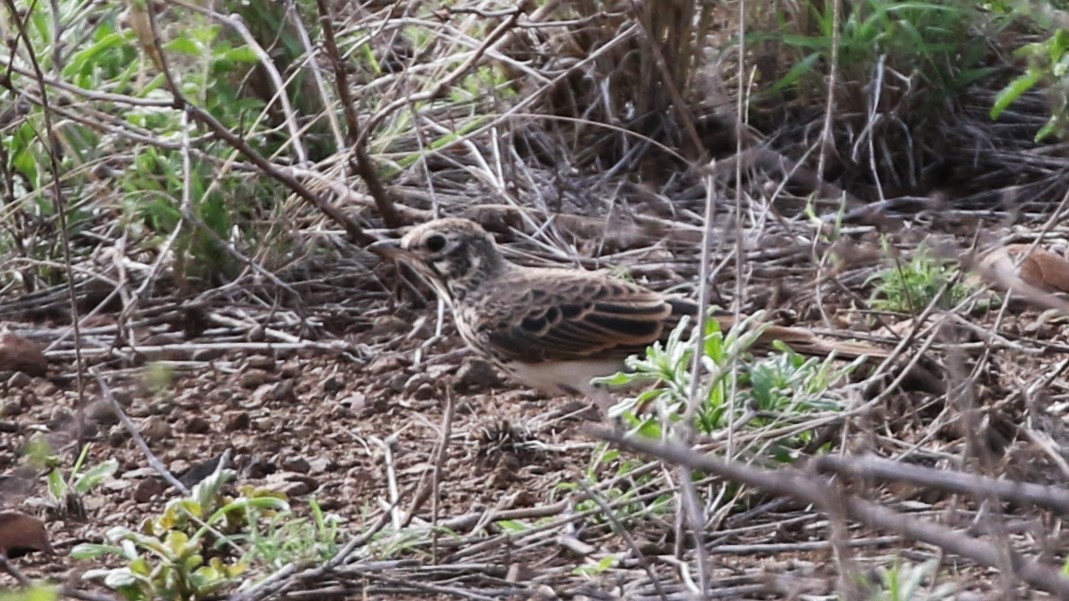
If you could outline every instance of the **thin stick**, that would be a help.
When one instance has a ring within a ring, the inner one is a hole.
[[[171,473],[153,453],[133,422],[125,413],[96,367],[91,367],[90,372],[96,380],[104,397],[129,433],[136,444],[145,456],[150,466],[157,471],[163,479],[187,497],[191,491]]]
[[[1057,569],[1025,558],[1010,549],[1001,549],[985,541],[960,534],[950,528],[929,520],[914,519],[871,502],[844,496],[841,500],[844,515],[867,526],[892,531],[906,538],[931,544],[985,566],[996,567],[1000,565],[1003,557],[1008,556],[1015,575],[1031,585],[1055,594],[1064,599],[1069,599],[1069,579],[1061,575]],[[601,428],[597,429],[587,428],[588,433],[626,449],[650,455],[676,465],[684,465],[776,494],[795,498],[822,507],[834,490],[827,480],[790,468],[773,471],[756,469],[740,463],[723,461],[682,446],[636,439]]]

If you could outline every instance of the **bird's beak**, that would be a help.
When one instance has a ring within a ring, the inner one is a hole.
[[[402,248],[399,240],[391,239],[384,239],[375,242],[367,246],[366,249],[384,258],[393,259],[397,259],[404,255],[405,251]]]

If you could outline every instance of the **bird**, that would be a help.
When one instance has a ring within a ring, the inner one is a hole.
[[[655,342],[664,341],[683,316],[695,316],[699,308],[695,302],[605,274],[574,268],[534,267],[516,264],[505,258],[492,236],[477,223],[468,219],[447,217],[429,221],[412,228],[400,240],[389,238],[374,242],[368,249],[385,258],[410,265],[450,307],[461,339],[471,348],[521,384],[551,395],[587,396],[604,408],[606,390],[590,382],[595,378],[612,375],[624,369],[627,356],[642,353]],[[867,344],[822,339],[807,329],[770,325],[761,331],[754,348],[769,350],[777,339],[803,355],[880,359],[890,355],[886,350]],[[734,316],[714,316],[725,332],[735,324]]]

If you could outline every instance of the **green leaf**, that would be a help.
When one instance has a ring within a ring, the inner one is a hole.
[[[259,60],[257,54],[250,48],[246,46],[241,46],[239,47],[228,50],[221,55],[221,58],[235,62],[250,63],[254,63]]]
[[[75,492],[81,494],[85,494],[113,475],[117,470],[119,465],[117,460],[110,459],[89,469],[77,479],[74,485]]]
[[[0,601],[54,601],[58,599],[58,591],[54,588],[37,585],[33,585],[28,588],[17,592],[0,592]]]
[[[1033,87],[1041,80],[1043,76],[1040,70],[1030,68],[1026,73],[1018,77],[1005,87],[997,94],[990,113],[990,118],[996,121],[1005,109],[1022,95]]]
[[[116,555],[121,557],[124,556],[123,550],[120,546],[90,543],[81,543],[72,548],[70,552],[70,556],[75,559],[93,559],[110,554]]]

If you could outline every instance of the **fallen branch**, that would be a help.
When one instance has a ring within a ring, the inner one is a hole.
[[[1061,575],[1057,569],[1025,558],[1011,549],[1000,549],[990,543],[958,533],[947,527],[929,520],[915,519],[870,502],[851,497],[839,498],[839,492],[828,481],[796,469],[762,470],[741,463],[723,461],[676,444],[660,443],[633,438],[602,428],[589,428],[587,433],[626,449],[653,456],[675,465],[681,465],[700,470],[774,494],[792,497],[825,509],[829,498],[837,498],[836,508],[845,512],[845,516],[868,526],[896,533],[907,539],[923,542],[989,567],[999,567],[1002,557],[1008,556],[1015,575],[1025,582],[1054,594],[1063,599],[1069,599],[1069,579]]]

